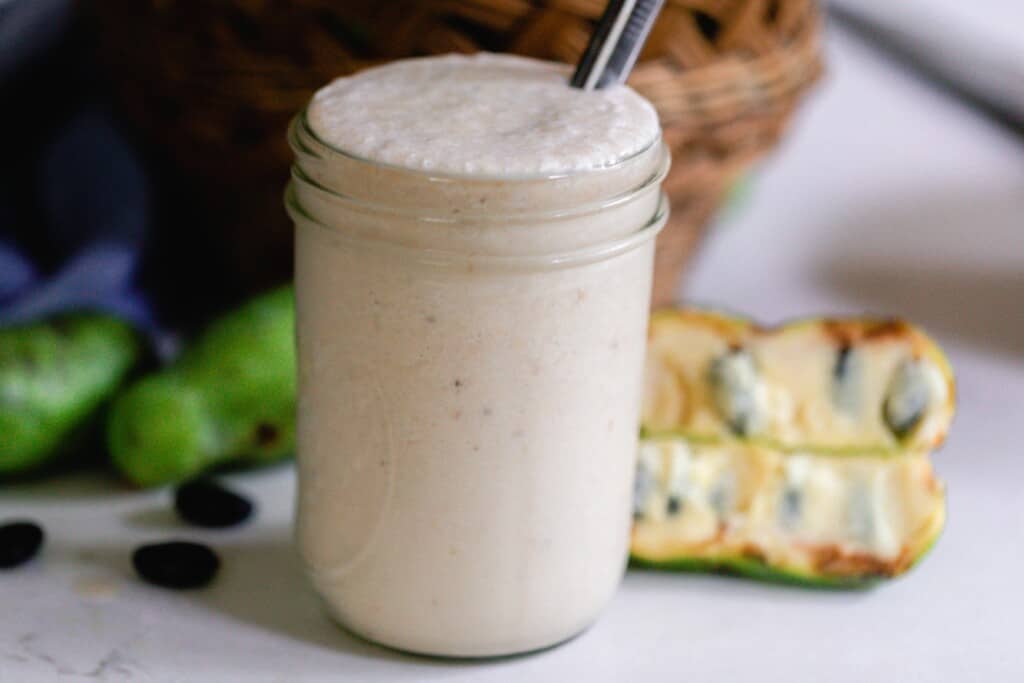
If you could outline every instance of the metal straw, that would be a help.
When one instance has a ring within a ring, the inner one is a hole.
[[[606,87],[624,82],[635,63],[645,41],[665,0],[611,0],[597,26],[570,82],[573,87],[589,90]]]

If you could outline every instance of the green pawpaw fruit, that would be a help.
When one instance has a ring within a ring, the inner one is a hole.
[[[113,404],[107,426],[107,440],[113,464],[129,481],[144,487],[183,481],[212,467],[233,463],[243,464],[273,462],[294,453],[296,390],[293,292],[289,286],[258,297],[210,325],[183,353],[175,363],[158,373],[143,377],[124,391]]]
[[[140,339],[129,325],[110,316],[90,313],[77,313],[58,316],[34,323],[0,329],[0,475],[22,474],[47,463],[68,450],[76,434],[89,423],[124,380],[141,356],[142,345]]]

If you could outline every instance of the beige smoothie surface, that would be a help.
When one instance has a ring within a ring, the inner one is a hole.
[[[609,166],[650,146],[660,133],[657,113],[648,101],[624,85],[593,92],[568,87],[569,66],[506,55],[484,53],[470,56],[449,55],[396,62],[333,81],[315,95],[306,113],[311,127],[322,140],[332,146],[368,160],[416,170],[489,176],[515,176],[564,173]]]

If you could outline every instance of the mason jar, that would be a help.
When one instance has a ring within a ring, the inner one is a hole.
[[[573,636],[594,621],[621,581],[627,558],[642,372],[655,237],[666,221],[667,203],[659,187],[670,161],[662,140],[607,167],[556,175],[500,177],[432,173],[368,161],[324,143],[300,113],[288,134],[296,159],[285,198],[294,224],[299,376],[297,540],[312,582],[338,623],[372,641],[411,652],[455,656],[493,656],[540,649]]]

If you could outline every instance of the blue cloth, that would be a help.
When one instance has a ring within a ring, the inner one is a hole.
[[[55,313],[73,310],[102,310],[131,321],[141,328],[153,329],[155,325],[145,299],[132,285],[137,266],[137,253],[122,243],[96,243],[83,248],[72,257],[53,275],[43,278],[32,277],[31,265],[12,250],[6,252],[0,246],[0,268],[6,268],[0,283],[0,290],[10,281],[22,292],[0,303],[0,326],[29,321]],[[8,256],[16,264],[9,277],[6,269]],[[19,285],[15,280],[28,274]]]
[[[104,310],[127,319],[152,332],[156,330],[154,314],[135,283],[151,220],[149,190],[140,160],[103,108],[86,96],[55,99],[67,111],[53,112],[54,99],[20,97],[18,107],[23,123],[37,121],[47,129],[30,131],[33,137],[1,161],[3,177],[14,179],[21,193],[0,194],[0,325],[24,322],[55,313],[83,308]],[[34,72],[61,43],[59,30],[69,25],[70,5],[66,0],[19,0],[0,5],[0,101],[7,101],[7,89],[32,85]],[[47,72],[76,79],[79,69],[58,65]],[[52,83],[63,92],[82,93],[81,83]],[[31,110],[35,104],[41,108],[37,115]],[[74,52],[62,58],[75,60]],[[11,124],[9,128],[25,128],[19,124]]]

